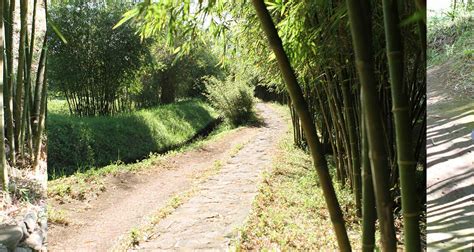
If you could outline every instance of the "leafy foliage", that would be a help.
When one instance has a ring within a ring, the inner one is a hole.
[[[200,97],[203,89],[201,78],[206,75],[222,76],[222,72],[218,65],[217,59],[209,46],[200,41],[194,43],[190,52],[183,54],[185,45],[177,38],[174,43],[182,46],[175,48],[167,44],[167,35],[157,34],[152,43],[151,39],[143,40],[136,33],[132,24],[128,23],[113,28],[123,12],[132,6],[126,3],[95,3],[75,2],[71,3],[57,3],[51,12],[51,19],[57,27],[61,27],[61,33],[69,41],[65,44],[57,34],[52,34],[50,38],[51,49],[50,74],[52,85],[52,91],[60,91],[67,100],[72,112],[80,116],[109,115],[138,108],[145,108],[173,102],[178,98],[189,97]]]
[[[211,50],[201,43],[196,43],[192,52],[185,54],[175,53],[170,46],[163,46],[161,42],[155,42],[150,48],[151,58],[150,65],[150,69],[142,72],[141,79],[141,90],[136,96],[131,98],[136,102],[138,107],[151,107],[160,104],[167,104],[175,101],[175,99],[192,97],[196,98],[198,97],[202,98],[202,92],[204,89],[203,77],[209,75],[220,77],[223,73],[222,69],[217,66],[218,62],[216,57]]]
[[[224,81],[211,76],[206,78],[205,82],[206,90],[206,96],[214,107],[223,114],[223,115],[232,125],[241,125],[252,121],[255,117],[255,111],[254,109],[255,101],[253,97],[253,90],[247,83],[232,76],[227,77]]]
[[[146,43],[142,43],[139,36],[135,34],[133,27],[129,25],[122,26],[118,29],[113,30],[112,27],[129,5],[125,4],[115,4],[109,5],[99,2],[94,3],[78,1],[65,4],[57,4],[51,9],[50,18],[57,26],[61,27],[61,31],[69,43],[64,43],[54,32],[49,38],[50,51],[49,68],[49,74],[52,89],[62,91],[67,99],[74,113],[81,116],[105,115],[129,109],[131,104],[120,99],[134,94],[137,90],[136,73],[142,67],[144,58],[147,54],[147,48]]]

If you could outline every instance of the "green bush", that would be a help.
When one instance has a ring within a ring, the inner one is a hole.
[[[255,104],[255,100],[253,96],[253,88],[249,86],[246,82],[236,79],[230,76],[222,81],[212,76],[210,77],[205,77],[206,96],[214,107],[232,124],[235,126],[248,123],[255,119],[255,112],[254,108]]]
[[[47,120],[48,146],[48,167],[52,176],[67,175],[74,173],[78,170],[107,165],[118,160],[128,162],[147,157],[150,152],[160,152],[171,148],[187,141],[217,118],[217,113],[207,104],[198,100],[190,100],[111,117],[81,118],[64,114],[50,113]]]

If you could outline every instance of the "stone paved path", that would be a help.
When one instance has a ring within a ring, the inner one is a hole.
[[[474,100],[467,97],[463,99],[452,94],[446,87],[446,72],[450,64],[446,64],[429,70],[427,75],[428,115],[427,140],[427,251],[471,251],[474,247],[474,142],[469,134],[474,127]]]
[[[156,238],[140,245],[139,250],[147,251],[168,250],[225,250],[228,246],[231,239],[237,234],[237,230],[244,222],[250,210],[253,199],[257,193],[262,171],[270,167],[273,151],[278,138],[284,133],[285,128],[282,119],[266,105],[259,104],[258,108],[264,118],[266,126],[259,128],[255,138],[248,143],[232,158],[227,161],[218,173],[199,186],[199,192],[187,202],[178,208],[169,216],[160,222],[156,228]]]

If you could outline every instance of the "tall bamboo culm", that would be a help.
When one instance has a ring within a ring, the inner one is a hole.
[[[6,102],[5,110],[6,122],[6,139],[7,139],[10,151],[9,150],[8,158],[13,166],[16,164],[14,129],[14,125],[13,104],[13,84],[14,86],[13,77],[13,31],[14,29],[13,24],[13,20],[15,9],[15,1],[3,0],[3,8],[5,23],[4,27],[5,29],[5,41],[6,51],[4,55],[6,59],[4,62],[5,66],[3,68],[4,72],[5,70],[3,81],[6,86],[4,89],[4,99]]]
[[[361,146],[362,156],[361,154],[362,162],[362,221],[362,252],[373,252],[375,248],[375,224],[377,217],[375,206],[374,190],[373,186],[371,170],[370,165],[368,145],[367,134],[365,124],[363,119],[360,121],[361,127]],[[363,100],[362,94],[361,92],[361,100]],[[360,116],[363,118],[365,115]],[[362,111],[363,114],[363,108]]]
[[[397,1],[391,0],[383,0],[383,9],[387,54],[391,87],[391,92],[393,112],[395,124],[396,143],[401,195],[404,226],[404,243],[405,251],[409,252],[414,251],[420,251],[421,247],[420,238],[420,233],[418,217],[419,214],[416,196],[416,162],[412,151],[409,108],[407,91],[408,87],[403,82],[404,71],[403,56],[403,52],[398,13]]]
[[[331,179],[324,154],[316,130],[315,125],[310,114],[302,92],[288,58],[283,48],[282,42],[263,0],[254,0],[252,1],[261,25],[266,35],[272,50],[276,57],[278,65],[284,79],[288,92],[300,119],[313,160],[328,208],[332,223],[334,228],[340,251],[351,251],[351,246],[348,238],[344,220],[342,213]]]
[[[4,86],[4,80],[3,75],[4,73],[3,58],[4,60],[3,53],[0,56],[0,177],[2,185],[2,190],[7,191],[9,182],[8,179],[8,171],[6,159],[5,143],[4,128]],[[4,52],[4,37],[3,20],[4,16],[3,1],[0,1],[0,52]]]
[[[387,158],[387,153],[384,134],[380,108],[381,104],[378,98],[374,72],[372,46],[372,31],[369,12],[370,8],[369,1],[365,0],[353,1],[355,0],[346,0],[349,17],[357,70],[363,94],[362,105],[369,147],[369,155],[376,202],[377,214],[380,224],[382,251],[396,251],[396,240],[392,209],[392,201],[389,189],[389,164]]]

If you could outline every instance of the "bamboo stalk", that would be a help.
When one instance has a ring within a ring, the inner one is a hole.
[[[358,216],[361,217],[361,198],[362,194],[361,183],[361,173],[359,155],[359,151],[356,140],[357,135],[356,130],[355,122],[352,111],[353,110],[352,103],[352,96],[349,91],[349,80],[342,80],[342,90],[344,105],[344,112],[346,119],[347,130],[349,134],[350,147],[351,151],[353,175],[353,184],[357,213]]]
[[[4,123],[4,79],[3,62],[4,60],[3,53],[1,53],[0,58],[0,118],[0,177],[2,185],[2,191],[8,191],[9,180],[5,149]],[[4,48],[4,41],[3,16],[4,12],[3,5],[3,1],[0,1],[0,52],[3,52]]]
[[[364,120],[361,120],[362,160],[362,193],[363,191],[362,199],[363,203],[362,214],[362,252],[373,252],[375,248],[375,224],[377,216],[376,215],[374,192],[371,170],[370,165],[368,144],[367,135],[365,124]]]
[[[20,19],[21,25],[20,31],[19,50],[17,73],[17,78],[15,99],[14,108],[15,130],[15,147],[17,152],[20,152],[20,147],[23,148],[23,143],[22,132],[23,128],[22,109],[22,105],[24,86],[24,76],[25,54],[25,42],[27,26],[27,22],[28,0],[20,0]]]
[[[34,146],[34,166],[35,172],[39,172],[39,160],[41,152],[41,139],[45,125],[45,121],[47,109],[47,54],[47,38],[48,33],[47,29],[44,35],[43,42],[37,74],[37,80],[42,83],[36,86],[41,88],[41,97],[39,100],[40,105],[37,129],[33,142]],[[44,0],[44,5],[46,19],[48,16],[48,4],[47,0]]]
[[[370,21],[369,8],[369,1],[365,0],[356,1],[350,0],[346,0],[349,17],[357,70],[358,71],[362,92],[364,93],[362,102],[363,106],[364,120],[366,127],[369,146],[369,156],[374,187],[378,218],[380,222],[381,240],[383,251],[396,251],[396,241],[392,210],[392,200],[390,196],[389,177],[389,167],[385,145],[382,120],[381,119],[380,102],[377,96],[377,90],[374,71],[372,45],[372,30]]]
[[[396,137],[397,161],[399,170],[402,204],[402,209],[404,220],[404,243],[405,251],[420,251],[421,247],[420,238],[420,233],[418,217],[418,207],[416,199],[416,162],[414,158],[411,143],[411,125],[408,100],[407,89],[403,82],[404,71],[403,52],[400,30],[399,29],[399,19],[398,15],[397,2],[393,0],[382,0],[383,7],[387,54],[390,78],[393,107],[392,111],[394,116]]]
[[[315,126],[309,112],[300,87],[293,69],[283,48],[282,42],[263,0],[254,0],[252,1],[258,17],[272,49],[275,55],[281,72],[286,84],[286,86],[301,121],[306,138],[320,182],[324,194],[335,232],[340,251],[351,251],[350,243],[348,238],[344,220],[342,213],[331,179],[328,169],[326,159],[322,152],[322,148],[318,138]]]
[[[6,107],[5,111],[6,119],[6,136],[10,149],[9,157],[10,161],[13,166],[16,164],[16,150],[14,134],[14,115],[13,111],[14,107],[13,102],[13,38],[13,19],[15,7],[15,1],[11,1],[11,5],[9,0],[4,0],[3,2],[4,6],[3,10],[6,23],[5,30],[5,44],[6,48],[5,53],[6,61],[4,62],[6,71],[6,75],[4,76],[6,81],[5,93],[4,95],[6,102]]]

